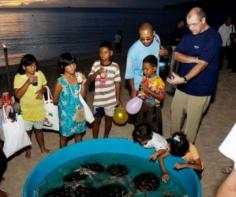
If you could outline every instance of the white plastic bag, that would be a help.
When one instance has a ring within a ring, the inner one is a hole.
[[[85,116],[86,121],[91,124],[94,120],[94,118],[93,114],[90,109],[89,107],[83,98],[81,94],[79,94],[80,101],[83,106],[84,110]]]
[[[82,105],[84,109],[85,116],[85,120],[89,123],[91,124],[95,119],[94,118],[93,114],[90,109],[86,102],[83,98],[81,94],[79,94],[79,98]],[[85,77],[81,72],[76,72],[76,74],[77,82],[81,84],[82,83],[86,82],[87,79]],[[80,90],[81,92],[81,89]]]
[[[219,151],[224,155],[234,161],[235,167],[236,169],[236,122],[228,134],[219,147]]]
[[[48,86],[45,86],[45,87],[47,90],[47,96],[46,100],[44,97],[45,111],[45,118],[43,126],[43,129],[53,130],[55,131],[59,131],[59,123],[58,108],[57,106],[53,104],[52,95]]]
[[[23,119],[21,115],[16,115],[16,121],[12,121],[12,120],[7,118],[3,106],[2,111],[2,118],[3,116],[2,129],[3,133],[2,137],[4,142],[3,151],[5,154],[7,158],[23,148],[28,146],[31,145],[31,142],[29,137],[25,130],[24,123]]]

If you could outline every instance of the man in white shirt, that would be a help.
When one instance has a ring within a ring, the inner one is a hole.
[[[221,57],[220,55],[221,63],[220,68],[222,68],[223,64],[223,60],[226,56],[227,62],[227,68],[232,68],[231,61],[231,57],[232,59],[230,52],[230,46],[231,42],[230,38],[230,34],[235,32],[235,27],[232,23],[232,18],[227,16],[224,21],[224,22],[219,28],[218,32],[220,33],[222,40]]]

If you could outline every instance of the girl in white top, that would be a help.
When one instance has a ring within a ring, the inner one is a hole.
[[[164,137],[157,133],[155,133],[150,125],[146,123],[142,123],[138,125],[137,125],[134,130],[132,134],[133,138],[134,141],[137,142],[145,148],[155,148],[156,152],[155,153],[151,155],[150,159],[152,160],[156,160],[159,156],[165,152],[169,147],[168,143]]]

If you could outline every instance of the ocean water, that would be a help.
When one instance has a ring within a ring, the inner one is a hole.
[[[120,154],[96,154],[86,157],[82,157],[64,164],[60,166],[53,171],[43,180],[41,184],[35,192],[35,197],[43,197],[46,193],[54,188],[60,187],[64,184],[63,177],[64,177],[74,171],[79,169],[81,165],[88,163],[98,163],[105,167],[105,169],[112,164],[121,164],[127,166],[128,170],[128,175],[123,177],[118,177],[110,176],[105,172],[98,172],[92,175],[87,177],[86,180],[76,181],[77,185],[90,186],[97,188],[97,189],[103,185],[113,184],[116,183],[125,186],[129,194],[126,196],[145,197],[160,197],[165,196],[180,197],[187,196],[181,184],[176,177],[170,175],[170,180],[166,183],[160,182],[160,186],[156,191],[148,192],[142,192],[136,190],[133,182],[134,177],[140,174],[149,172],[154,173],[157,177],[161,179],[161,174],[158,163],[151,162],[142,158],[128,155]],[[90,174],[91,170],[88,170],[86,174]]]
[[[10,64],[18,63],[20,57],[26,53],[32,53],[40,60],[58,57],[60,53],[68,51],[80,55],[97,52],[100,41],[107,40],[113,42],[115,33],[119,30],[123,31],[124,48],[128,48],[138,37],[138,26],[145,21],[149,21],[153,23],[157,30],[157,32],[163,34],[170,33],[177,17],[181,15],[182,11],[173,11],[175,16],[167,11],[151,9],[152,10],[140,9],[94,9],[69,8],[65,9],[0,9],[0,42],[6,44],[8,48],[9,60]],[[4,65],[3,53],[0,52],[0,65]],[[162,19],[168,18],[168,23]]]
[[[187,10],[144,9],[136,9],[92,8],[61,8],[59,9],[52,8],[48,9],[0,9],[0,43],[7,44],[9,60],[10,65],[18,63],[21,56],[26,53],[31,53],[35,55],[38,60],[50,59],[58,56],[63,52],[71,52],[79,56],[78,58],[87,54],[96,53],[100,42],[107,39],[113,43],[115,34],[118,30],[122,30],[123,34],[123,43],[125,51],[138,37],[138,27],[142,22],[147,21],[153,23],[157,32],[160,36],[163,43],[169,38],[174,28],[176,20],[182,17],[185,17]],[[219,18],[223,13],[217,13],[218,19],[214,13],[211,21],[218,21],[216,24],[219,24]],[[3,52],[0,51],[0,67],[5,64]]]

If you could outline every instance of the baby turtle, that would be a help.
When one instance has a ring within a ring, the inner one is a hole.
[[[87,177],[87,175],[82,173],[79,171],[73,171],[73,172],[67,175],[63,178],[64,182],[69,182],[76,181],[85,180]]]
[[[69,189],[64,187],[65,186],[61,186],[63,187],[55,188],[47,192],[44,196],[45,197],[71,197],[74,195],[72,195],[70,190]]]
[[[88,186],[80,186],[82,185],[78,186],[74,192],[73,193],[75,197],[97,197],[97,191],[94,187]]]
[[[112,176],[121,177],[123,177],[127,175],[129,171],[127,167],[125,165],[119,164],[110,164],[112,165],[108,166],[106,171]]]
[[[109,184],[107,185],[101,186],[98,190],[99,197],[125,197],[127,193],[127,189],[125,188],[126,187],[120,184],[114,183],[113,184]]]
[[[144,173],[137,175],[133,180],[133,181],[137,190],[140,190],[141,192],[154,191],[158,189],[160,185],[160,179],[153,173]]]
[[[103,167],[100,163],[86,163],[82,165],[81,166],[81,167],[91,170],[95,172],[103,172],[105,168],[104,169],[104,165]]]

